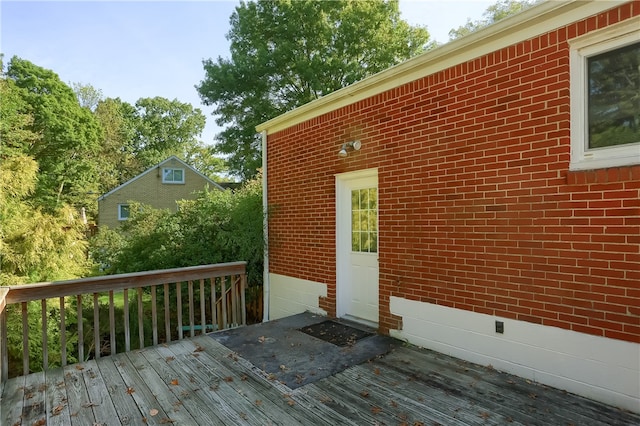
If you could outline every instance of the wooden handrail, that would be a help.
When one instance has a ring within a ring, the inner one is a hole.
[[[33,369],[29,364],[29,333],[41,333],[42,345],[42,369],[48,369],[49,363],[47,321],[55,321],[60,330],[60,349],[59,358],[61,366],[67,364],[67,333],[77,333],[76,348],[78,361],[131,350],[132,343],[138,342],[138,347],[144,347],[146,341],[158,345],[161,337],[165,341],[183,338],[183,310],[188,317],[186,329],[190,336],[208,331],[207,325],[215,324],[217,329],[246,325],[245,297],[246,281],[246,262],[228,263],[87,278],[57,282],[30,284],[20,286],[0,287],[0,382],[4,383],[9,375],[8,341],[7,324],[9,314],[22,318],[22,373],[26,375]],[[108,331],[100,331],[100,294],[108,294]],[[124,320],[121,329],[116,329],[114,293],[122,292]],[[77,328],[68,331],[65,316],[69,301],[77,304]],[[30,309],[38,309],[41,328],[36,331],[29,327],[29,313]],[[89,300],[82,296],[92,294],[92,315],[84,316],[83,303]],[[84,328],[93,326],[93,339],[87,340],[89,347],[85,354]],[[151,304],[146,307],[152,312],[144,312],[143,295],[149,295]],[[131,339],[131,325],[138,325],[138,339]],[[130,297],[132,308],[137,307],[137,318],[129,318]],[[195,298],[199,298],[200,315],[197,323]],[[116,337],[117,333],[125,341],[116,348]],[[151,318],[150,330],[145,329],[144,318]],[[158,300],[157,287],[164,291],[160,295],[165,300]],[[56,318],[50,318],[52,310],[60,315]],[[30,302],[37,302],[39,306],[28,308]],[[177,323],[177,327],[171,326],[172,319]],[[187,287],[187,294],[183,294],[183,286]],[[18,309],[7,309],[15,304]],[[169,297],[174,288],[175,297]],[[188,295],[188,300],[183,302],[183,297]],[[164,315],[158,315],[159,310],[164,311]],[[163,329],[158,322],[164,322]]]

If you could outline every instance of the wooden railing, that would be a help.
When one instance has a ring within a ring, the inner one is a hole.
[[[21,340],[22,352],[22,374],[49,368],[51,358],[57,360],[52,364],[65,366],[70,359],[81,362],[85,360],[169,341],[210,331],[246,325],[245,295],[246,283],[246,262],[229,263],[115,275],[48,283],[29,284],[20,286],[0,287],[0,380],[3,384],[10,376],[19,376],[19,366],[9,371],[9,335]],[[30,366],[30,335],[41,339],[42,365]],[[58,330],[59,350],[55,353],[49,350],[49,326]],[[21,326],[21,330],[8,330],[8,324]],[[131,339],[136,327],[138,340]],[[67,353],[70,346],[75,352],[71,355]],[[77,319],[74,324],[67,317]],[[131,322],[131,314],[136,316]]]

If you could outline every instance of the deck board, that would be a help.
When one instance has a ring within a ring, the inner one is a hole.
[[[67,393],[65,386],[63,370],[59,368],[46,371],[46,387],[47,391],[46,398],[46,407],[47,423],[52,426],[65,426],[71,423],[69,408],[67,402]]]
[[[82,374],[84,368],[84,364],[76,364],[63,367],[65,387],[67,394],[67,401],[70,413],[71,424],[92,424],[96,423],[88,393]]]
[[[120,354],[65,367],[14,378],[5,383],[2,392],[0,419],[1,425],[154,425],[179,424],[184,425],[323,424],[327,425],[414,424],[473,425],[529,425],[570,424],[591,426],[640,424],[640,415],[624,411],[520,378],[430,351],[400,345],[384,356],[363,364],[352,366],[337,374],[291,389],[217,341],[207,336],[197,337]]]

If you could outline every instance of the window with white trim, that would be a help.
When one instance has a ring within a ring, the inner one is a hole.
[[[620,24],[579,37],[571,42],[571,170],[592,169],[640,164],[640,18],[634,18]]]
[[[118,207],[118,220],[123,221],[128,219],[130,215],[130,208],[129,204],[119,204]]]
[[[178,168],[163,168],[162,175],[162,182],[172,184],[185,184],[185,176],[184,169]]]

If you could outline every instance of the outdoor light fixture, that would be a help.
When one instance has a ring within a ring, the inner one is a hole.
[[[339,157],[346,157],[348,156],[348,152],[352,150],[356,151],[360,150],[361,146],[361,142],[358,140],[354,140],[356,141],[351,141],[343,144],[338,154]]]

